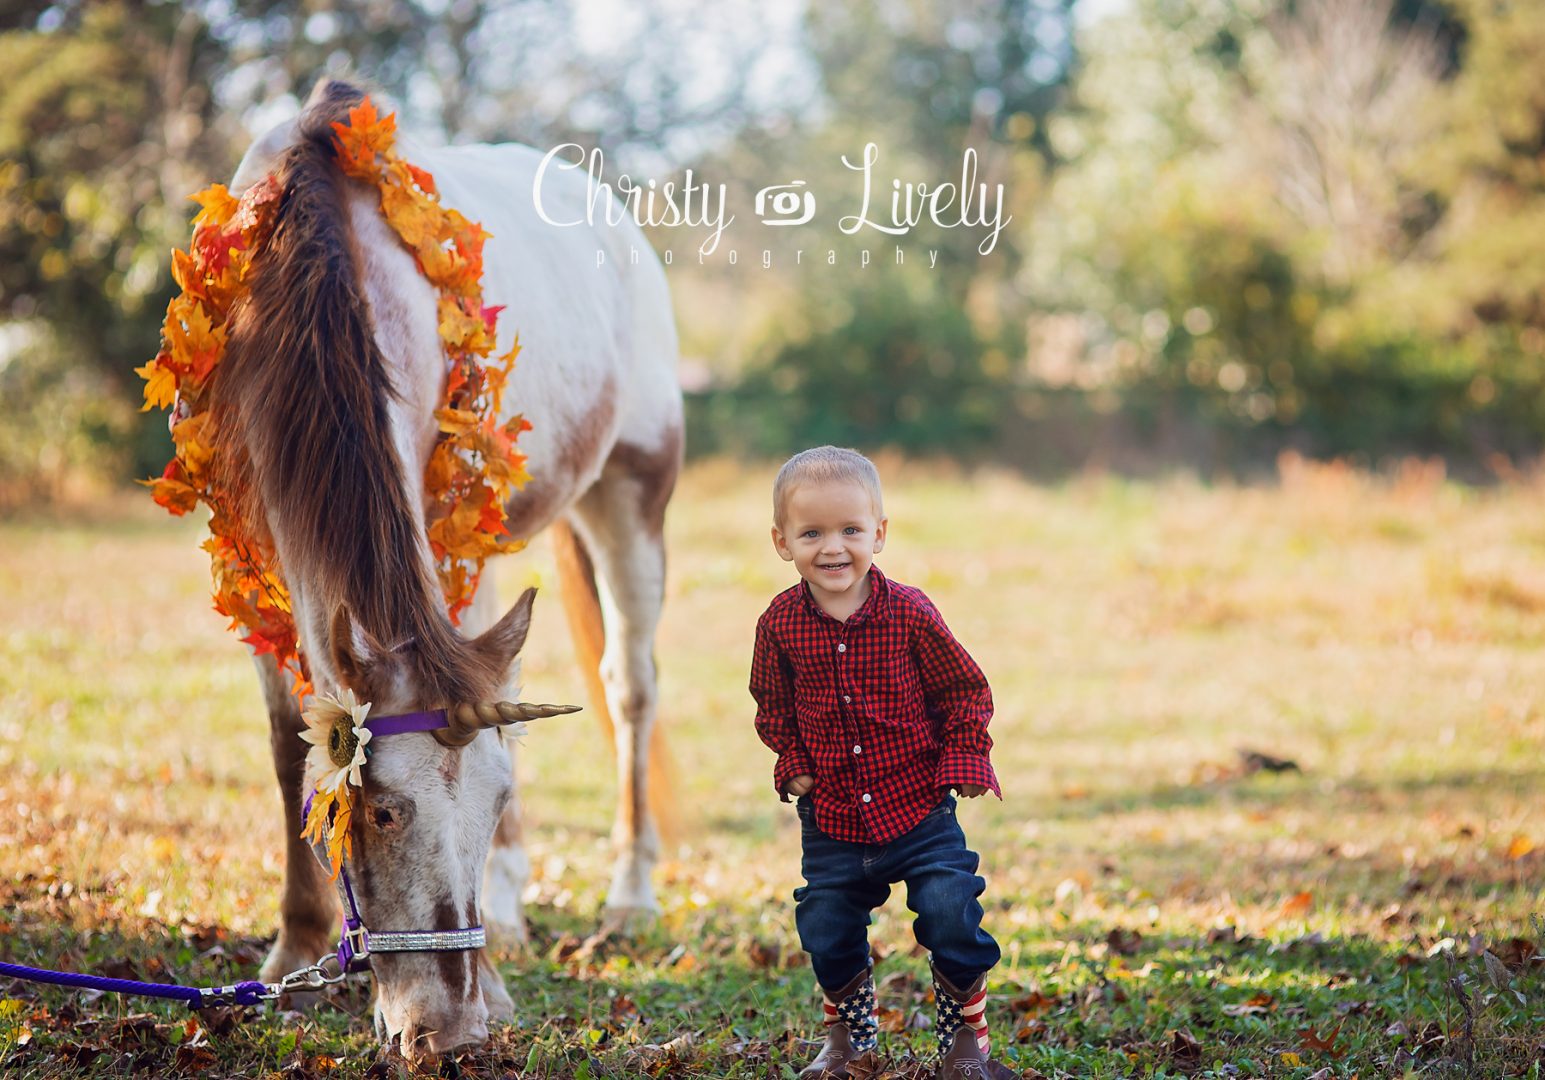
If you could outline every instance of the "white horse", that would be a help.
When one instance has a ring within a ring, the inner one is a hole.
[[[381,214],[376,190],[343,178],[334,161],[331,128],[363,94],[336,80],[318,87],[300,118],[268,133],[248,151],[231,184],[236,194],[273,172],[284,189],[272,237],[255,257],[251,294],[232,317],[229,347],[212,387],[230,459],[248,461],[254,507],[265,519],[292,595],[300,641],[319,692],[350,687],[380,715],[512,697],[530,612],[530,595],[499,619],[491,584],[481,589],[458,635],[446,616],[425,531],[423,469],[435,441],[447,367],[437,329],[436,295]],[[615,738],[620,795],[614,832],[617,855],[607,900],[610,921],[657,909],[650,876],[659,844],[647,794],[648,755],[657,699],[652,646],[664,587],[663,515],[679,469],[683,436],[676,339],[665,274],[635,225],[557,228],[537,219],[531,192],[540,153],[515,145],[425,149],[402,142],[402,156],[432,173],[442,200],[493,234],[485,249],[484,303],[503,306],[497,352],[506,351],[518,330],[523,348],[504,400],[535,426],[520,438],[534,479],[508,503],[508,526],[520,538],[553,525],[577,642],[605,646],[597,665]],[[525,934],[520,898],[528,877],[508,742],[486,731],[462,749],[447,748],[423,732],[381,740],[370,763],[354,829],[353,878],[366,925],[436,929],[476,918],[518,940]],[[442,953],[376,956],[378,1032],[410,1053],[443,1052],[483,1042],[488,1018],[510,1018],[513,1005],[486,954]],[[339,921],[335,891],[300,835],[306,779],[298,707],[271,657],[258,657],[288,834],[280,933],[261,973],[270,980],[327,952]],[[547,213],[582,220],[589,196],[583,177],[549,170],[542,197]],[[586,609],[605,626],[582,625]]]

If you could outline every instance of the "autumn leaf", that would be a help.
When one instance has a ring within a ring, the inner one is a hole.
[[[213,459],[213,450],[208,444],[207,428],[209,419],[208,412],[201,412],[175,424],[172,430],[173,441],[177,448],[177,455],[190,481],[200,486]]]
[[[1299,917],[1305,915],[1312,908],[1313,898],[1312,892],[1302,891],[1284,900],[1279,911],[1283,917]]]
[[[476,413],[465,409],[443,408],[436,411],[434,415],[439,424],[439,431],[452,435],[462,435],[476,430],[479,424],[479,419]]]
[[[1257,993],[1243,1003],[1224,1005],[1222,1010],[1225,1015],[1237,1017],[1241,1016],[1262,1014],[1274,1011],[1277,1007],[1275,1000],[1271,994],[1262,991]]]
[[[1506,851],[1506,857],[1512,861],[1520,860],[1536,850],[1536,846],[1531,838],[1521,835],[1517,835],[1511,841]]]
[[[206,281],[198,263],[189,252],[173,249],[171,271],[174,282],[184,294],[203,300],[208,300]]]
[[[349,110],[347,123],[333,122],[334,142],[340,165],[346,174],[361,179],[374,180],[376,176],[376,156],[389,153],[395,140],[395,113],[380,118],[372,100],[367,96],[356,106]]]
[[[467,385],[468,379],[465,362],[457,362],[451,365],[447,378],[445,397],[447,401],[454,401],[461,388]]]
[[[226,327],[213,324],[203,305],[194,304],[178,313],[181,317],[168,325],[167,349],[173,363],[186,372],[201,386],[222,356],[226,340]]]
[[[505,510],[498,499],[490,497],[481,510],[477,525],[478,530],[491,536],[508,535]]]
[[[446,347],[454,352],[459,351],[471,352],[477,355],[486,355],[492,346],[487,325],[481,318],[470,314],[456,301],[444,297],[439,304],[439,334]]]
[[[199,491],[187,484],[180,464],[174,459],[166,467],[161,477],[136,482],[151,489],[153,500],[175,516],[181,516],[196,508],[199,500]]]
[[[209,276],[217,278],[225,273],[230,263],[231,253],[247,248],[247,239],[240,230],[204,225],[195,230],[193,241],[193,246],[205,271]]]
[[[147,382],[144,391],[144,404],[140,412],[148,411],[153,408],[169,408],[176,398],[177,384],[176,378],[172,371],[156,359],[143,366],[133,370]]]
[[[407,187],[393,184],[382,185],[380,200],[383,215],[402,241],[413,251],[439,244],[443,211],[431,200]]]
[[[1340,1058],[1346,1051],[1336,1049],[1334,1044],[1344,1023],[1344,1019],[1323,1038],[1316,1034],[1313,1028],[1299,1029],[1301,1047],[1322,1052],[1333,1058]]]
[[[209,223],[222,225],[233,217],[239,204],[237,199],[232,195],[224,184],[215,183],[201,191],[189,196],[190,200],[199,204],[201,208],[194,220],[195,227]]]
[[[431,454],[425,470],[425,488],[431,492],[442,492],[448,489],[458,469],[459,464],[456,454],[454,444],[448,441],[442,441],[437,444]]]
[[[410,163],[406,163],[406,167],[416,185],[427,194],[433,195],[437,193],[433,175],[427,171],[415,166]]]
[[[1140,932],[1117,927],[1112,929],[1106,937],[1107,946],[1112,954],[1120,956],[1133,956],[1140,950],[1143,938]]]

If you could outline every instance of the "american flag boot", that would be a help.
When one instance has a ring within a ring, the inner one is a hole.
[[[953,984],[934,967],[932,971],[938,1018],[936,1031],[941,1055],[938,1080],[1017,1080],[1018,1074],[1006,1066],[991,1060],[988,1025],[985,1016],[986,997],[985,975],[979,976],[968,988],[962,989]]]
[[[800,1080],[844,1080],[851,1076],[848,1065],[873,1054],[877,1043],[878,1021],[875,988],[871,971],[866,969],[840,990],[833,992],[822,990],[825,1019],[825,1043],[816,1058],[799,1073]]]

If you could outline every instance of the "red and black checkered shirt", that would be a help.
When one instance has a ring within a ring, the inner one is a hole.
[[[778,754],[773,783],[786,802],[785,783],[803,773],[817,778],[811,797],[817,826],[830,837],[851,842],[885,843],[909,831],[935,806],[949,787],[971,783],[984,785],[1002,797],[989,757],[992,741],[986,731],[993,709],[991,691],[981,670],[948,629],[937,609],[921,590],[887,580],[877,567],[870,567],[870,597],[843,623],[821,610],[803,581],[778,595],[758,621],[749,687],[758,705],[755,727],[761,739]]]

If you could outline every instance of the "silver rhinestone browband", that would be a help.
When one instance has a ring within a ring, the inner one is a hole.
[[[480,948],[486,946],[486,934],[482,925],[453,931],[417,931],[393,932],[371,931],[368,937],[369,952],[397,952],[463,950]]]

